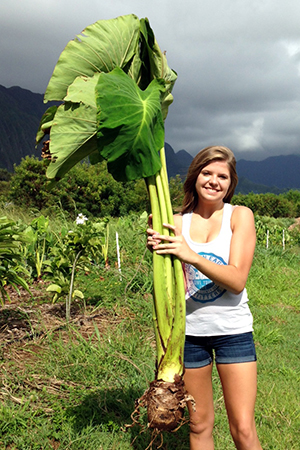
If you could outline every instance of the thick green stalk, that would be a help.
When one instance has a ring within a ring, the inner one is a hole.
[[[185,289],[182,265],[181,261],[177,257],[173,257],[173,264],[175,283],[175,295],[176,307],[174,319],[174,325],[172,335],[171,342],[172,340],[172,346],[176,345],[183,362],[183,355],[185,336]],[[168,220],[170,224],[174,224],[173,211],[170,197],[168,179],[165,152],[165,148],[162,148],[160,154],[162,165],[162,178],[165,195],[168,214]]]
[[[175,286],[174,301],[174,308],[173,323],[169,341],[168,340],[166,351],[163,359],[160,360],[157,373],[157,379],[161,379],[165,381],[174,381],[175,374],[182,375],[184,369],[183,362],[183,358],[185,335],[185,292],[183,274],[181,261],[177,257],[172,257],[172,264],[173,272],[172,281]],[[166,223],[174,224],[172,207],[170,198],[167,171],[166,166],[165,151],[162,147],[160,154],[162,165],[161,174],[161,178],[164,195],[164,206],[167,212],[167,216]]]
[[[176,290],[175,297],[176,302],[175,305],[175,311],[172,331],[169,339],[164,357],[159,365],[157,373],[157,378],[166,381],[174,381],[174,374],[182,375],[184,370],[183,359],[185,336],[185,292],[181,261],[174,257],[174,266]]]
[[[153,317],[156,337],[158,364],[165,353],[167,344],[171,330],[173,321],[173,313],[172,309],[166,288],[167,282],[165,266],[165,258],[161,255],[157,255],[157,253],[153,251],[153,275],[154,297],[154,308]],[[154,229],[161,233],[162,231],[162,222],[157,190],[155,182],[155,176],[146,179],[150,199],[152,215],[152,223]]]
[[[167,216],[167,220],[169,224],[174,225],[173,212],[170,196],[168,180],[166,161],[165,152],[165,148],[163,147],[160,151],[160,157],[162,165],[161,171],[161,175],[164,194],[166,201]]]
[[[166,288],[168,297],[170,305],[172,309],[172,316],[174,315],[175,301],[175,290],[173,269],[172,260],[172,255],[164,255],[165,266],[166,284]],[[163,168],[158,174],[156,174],[155,178],[158,197],[159,202],[160,212],[162,223],[168,223],[168,210],[167,206],[168,200],[168,196],[165,195],[165,191],[163,187]],[[163,235],[170,235],[170,230],[163,226]]]
[[[183,355],[185,335],[185,296],[183,275],[181,262],[177,258],[170,255],[158,255],[153,251],[153,272],[154,294],[153,319],[157,348],[157,379],[170,382],[173,382],[176,374],[183,375]],[[162,234],[166,234],[169,230],[163,227],[162,223],[167,223],[174,224],[172,207],[170,198],[164,148],[161,153],[162,168],[160,172],[154,176],[150,177],[146,180],[148,188],[152,213],[152,222],[153,228]]]

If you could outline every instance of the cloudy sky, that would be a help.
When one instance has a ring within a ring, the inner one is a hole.
[[[231,147],[239,158],[259,160],[281,154],[300,154],[300,0],[112,0],[1,0],[0,9],[0,84],[6,87],[17,85],[37,93],[44,93],[55,65],[65,45],[87,26],[101,19],[110,19],[121,15],[135,13],[139,18],[148,17],[161,49],[166,51],[169,65],[179,74],[173,91],[174,97],[166,123],[166,141],[177,151],[185,149],[193,156],[206,145],[221,144]]]

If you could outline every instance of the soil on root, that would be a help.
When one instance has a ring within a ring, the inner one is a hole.
[[[155,380],[151,382],[149,387],[145,392],[141,398],[137,400],[135,410],[132,415],[133,423],[132,425],[139,423],[140,412],[140,408],[146,408],[147,410],[148,428],[153,429],[156,433],[160,431],[173,431],[179,428],[185,422],[184,417],[184,411],[188,401],[194,402],[193,401],[192,397],[186,392],[182,376],[176,375],[174,382],[167,382],[160,380]]]
[[[151,450],[156,441],[160,438],[160,443],[157,448],[163,448],[163,432],[176,432],[185,424],[190,420],[184,415],[188,402],[194,410],[195,402],[193,397],[186,392],[182,376],[176,375],[174,382],[165,382],[161,380],[155,380],[150,383],[149,387],[144,393],[136,402],[136,406],[134,411],[131,416],[132,420],[132,424],[125,426],[125,430],[139,424],[142,433],[149,429],[151,430],[151,441],[146,450]],[[142,425],[141,420],[141,409],[146,409],[147,413],[147,428]]]
[[[178,425],[183,417],[185,402],[185,393],[184,384],[182,378],[178,376],[176,380],[172,383],[154,380],[150,385],[149,389],[146,392],[143,401],[147,407],[148,424],[150,428],[166,431],[173,431]]]

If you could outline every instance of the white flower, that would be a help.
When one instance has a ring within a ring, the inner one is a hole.
[[[81,213],[79,214],[78,215],[76,219],[76,224],[83,224],[89,219]]]

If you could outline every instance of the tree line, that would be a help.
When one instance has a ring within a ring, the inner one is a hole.
[[[3,204],[11,202],[18,206],[36,209],[46,214],[56,207],[75,215],[81,213],[95,217],[103,217],[110,216],[117,217],[124,216],[130,213],[137,213],[149,210],[149,202],[147,190],[144,180],[117,183],[108,172],[104,161],[95,165],[91,165],[86,161],[77,165],[50,189],[45,173],[49,162],[33,156],[25,156],[19,165],[15,165],[13,174],[9,174],[6,170],[0,168],[0,200]],[[249,207],[254,213],[261,216],[277,217],[300,217],[300,190],[291,190],[283,194],[266,193],[262,194],[250,193],[246,195],[238,193],[232,198],[232,203]],[[175,210],[180,208],[183,196],[183,183],[179,175],[170,179],[170,192],[173,206]]]

